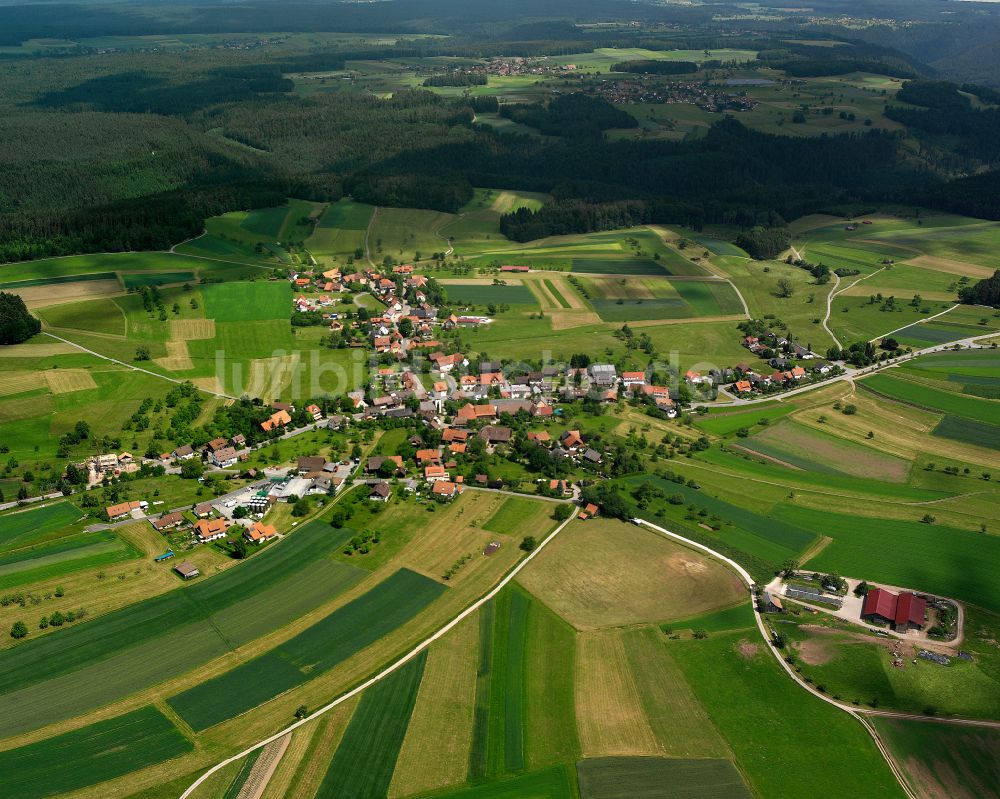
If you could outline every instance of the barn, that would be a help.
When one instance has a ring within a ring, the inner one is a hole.
[[[910,592],[896,594],[882,588],[872,588],[866,594],[861,615],[862,619],[874,623],[880,623],[889,625],[899,632],[922,628],[925,622],[926,600]]]

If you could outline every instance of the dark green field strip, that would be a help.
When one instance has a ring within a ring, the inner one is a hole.
[[[641,321],[648,320],[690,318],[697,315],[694,309],[681,298],[652,298],[639,300],[590,299],[591,305],[605,322]]]
[[[194,729],[199,731],[239,715],[327,671],[408,621],[443,593],[445,586],[410,570],[401,569],[367,592],[274,649],[219,676],[170,698],[168,703]]]
[[[581,799],[737,799],[750,798],[751,794],[739,772],[729,759],[680,759],[649,757],[607,757],[582,760],[577,765]]]
[[[569,308],[571,307],[569,303],[555,285],[551,279],[544,279],[543,282],[554,298],[562,308]]]
[[[1000,417],[1000,402],[993,402],[947,392],[885,374],[877,374],[857,382],[861,387],[886,397],[940,412],[957,415],[987,423],[995,423]]]
[[[122,282],[127,289],[145,286],[154,286],[178,283],[191,282],[196,278],[192,271],[176,271],[174,272],[131,274],[123,274],[121,278]]]
[[[756,537],[784,548],[792,553],[802,552],[815,538],[817,533],[807,526],[800,526],[775,520],[772,515],[763,515],[729,503],[705,492],[655,477],[633,477],[626,480],[630,484],[637,485],[648,480],[663,491],[666,495],[679,494],[684,498],[685,503],[690,503],[716,514]]]
[[[525,716],[525,683],[526,663],[525,656],[528,614],[531,603],[527,596],[519,591],[511,591],[510,616],[507,641],[504,700],[504,762],[506,771],[511,772],[523,769],[525,764],[524,738]]]
[[[689,235],[690,238],[712,253],[721,256],[733,256],[749,258],[748,254],[743,250],[732,243],[719,239],[703,235]]]
[[[334,551],[354,533],[346,529],[334,534],[325,523],[313,522],[304,526],[281,542],[247,561],[216,576],[104,615],[87,622],[35,640],[29,640],[6,652],[0,660],[0,695],[81,668],[195,621],[202,620],[293,576],[313,560],[323,557]]]
[[[537,305],[537,299],[527,286],[522,284],[514,285],[476,285],[445,285],[444,288],[449,299],[456,302],[483,305],[492,303],[497,304],[520,305]]]
[[[454,790],[437,791],[429,794],[421,794],[419,799],[576,799],[579,795],[576,789],[575,778],[570,766],[561,765],[540,771]]]
[[[577,259],[571,261],[571,271],[577,273],[604,274],[637,275],[642,276],[672,274],[670,269],[653,260],[639,259]]]
[[[106,531],[58,540],[54,543],[37,545],[30,549],[21,549],[0,557],[0,588],[7,588],[70,573],[81,569],[113,564],[140,557],[141,553],[112,532]]]
[[[172,758],[193,750],[192,745],[166,717],[151,705],[121,716],[98,722],[82,728],[15,749],[0,752],[0,796],[22,799],[34,799],[64,793],[97,784]]]
[[[794,524],[811,525],[834,540],[807,565],[820,571],[836,571],[845,575],[943,595],[970,602],[994,611],[1000,611],[1000,582],[995,578],[1000,566],[1000,537],[920,522],[844,515],[780,504],[773,511],[773,518]]]
[[[259,748],[243,759],[240,769],[233,778],[222,797],[222,799],[237,799],[241,792],[253,768],[263,751],[263,748]]]
[[[414,659],[385,679],[368,688],[363,694],[327,770],[315,799],[384,799],[388,791],[414,706],[425,666],[427,651],[424,650]]]
[[[895,332],[892,337],[902,342],[914,342],[920,345],[929,345],[945,343],[964,337],[950,330],[923,323],[915,323]]]
[[[0,289],[13,290],[35,286],[49,285],[98,280],[117,280],[118,276],[115,272],[100,272],[95,273],[76,275],[65,275],[30,279],[0,283]]]
[[[715,316],[735,314],[742,312],[742,306],[731,285],[727,282],[715,281],[671,280],[671,284],[678,293],[691,307],[697,316]]]
[[[68,502],[58,502],[46,507],[0,515],[0,546],[4,549],[16,546],[24,546],[80,519],[84,515],[77,507]]]
[[[503,593],[497,598],[492,656],[486,773],[491,777],[523,769],[525,761],[524,738],[526,689],[525,685],[527,620],[531,601],[524,591],[512,589]]]
[[[932,431],[932,435],[984,447],[995,449],[1000,449],[1000,425],[990,424],[950,415],[945,415]]]
[[[906,370],[912,369],[957,370],[968,368],[980,368],[1000,370],[1000,349],[971,349],[967,350],[937,352],[924,355],[913,361],[910,361],[900,367]]]
[[[77,669],[12,692],[0,694],[0,737],[22,733],[102,706],[186,672],[256,638],[282,627],[336,596],[359,580],[364,572],[328,559],[313,562],[282,580],[206,618],[164,629],[161,634]]]
[[[490,714],[490,695],[494,632],[496,609],[496,601],[490,601],[481,608],[479,616],[479,655],[477,668],[473,726],[468,774],[470,780],[482,778],[486,774],[488,749]]]
[[[663,629],[683,630],[688,629],[694,630],[698,629],[713,632],[751,628],[756,623],[751,605],[748,601],[732,607],[677,621],[662,625]]]

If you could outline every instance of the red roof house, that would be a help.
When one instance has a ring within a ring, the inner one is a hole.
[[[861,616],[864,620],[886,623],[898,631],[906,631],[910,629],[920,629],[925,623],[926,600],[910,592],[904,592],[898,595],[881,588],[872,588],[866,594]]]

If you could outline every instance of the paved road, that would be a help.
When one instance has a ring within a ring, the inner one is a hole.
[[[369,679],[302,719],[280,731],[217,764],[203,774],[185,790],[179,799],[188,799],[207,778],[228,765],[241,759],[249,754],[274,742],[303,725],[308,723],[325,714],[395,672],[493,598],[523,570],[575,517],[572,516],[557,527],[539,543],[537,547],[519,562],[485,595],[468,606],[450,621],[434,633],[419,643],[414,648]]]

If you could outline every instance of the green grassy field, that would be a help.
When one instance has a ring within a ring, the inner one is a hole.
[[[315,678],[411,619],[445,590],[444,586],[412,571],[401,569],[372,589],[274,649],[223,674],[168,699],[170,706],[193,728],[199,731],[234,717],[271,699],[284,691]]]
[[[341,593],[364,575],[363,571],[328,559],[353,532],[347,529],[333,536],[327,524],[316,522],[303,527],[276,546],[219,575],[21,644],[5,653],[0,670],[0,736],[18,733],[103,705],[188,670],[286,624]]]
[[[774,510],[774,518],[791,524],[809,526],[833,538],[833,542],[809,562],[809,567],[924,591],[934,592],[979,604],[994,611],[1000,611],[1000,585],[991,577],[1000,561],[1000,537],[912,521],[854,516],[782,505]],[[886,558],[883,553],[890,548],[895,554],[893,558]]]
[[[499,304],[537,306],[537,300],[528,287],[522,284],[500,286],[484,283],[480,285],[466,284],[459,285],[453,284],[445,284],[445,289],[449,300],[460,303],[465,303],[478,305]]]
[[[359,797],[384,797],[389,787],[417,695],[427,657],[426,649],[403,667],[365,691],[359,704],[329,765],[322,783],[316,795],[317,799],[339,799],[346,796]]]
[[[390,256],[400,262],[408,262],[429,258],[433,252],[442,252],[448,249],[448,243],[440,233],[441,228],[453,219],[453,215],[435,211],[405,208],[379,208],[372,223],[368,239],[370,255],[378,263],[386,256]]]
[[[354,255],[358,249],[363,250],[365,235],[374,207],[343,199],[330,205],[323,213],[311,236],[306,240],[306,245],[310,252],[318,258],[332,258],[336,260]]]
[[[4,589],[48,579],[55,579],[83,569],[110,565],[138,558],[140,553],[112,532],[107,531],[73,537],[0,556],[0,588]]]
[[[723,799],[739,799],[751,796],[740,774],[729,760],[709,759],[683,759],[640,757],[610,757],[581,760],[577,765],[581,799],[685,799],[692,796]]]
[[[880,373],[860,381],[859,385],[880,395],[920,407],[966,418],[988,424],[994,424],[1000,417],[1000,403],[966,396],[960,394],[943,391],[928,386],[905,380],[890,374]]]
[[[558,766],[549,769],[476,785],[456,790],[449,790],[420,795],[420,799],[500,799],[575,799],[577,795],[575,779],[569,766]]]
[[[759,425],[763,419],[769,424],[782,418],[795,410],[795,406],[791,404],[774,404],[760,403],[749,410],[743,411],[735,411],[731,409],[719,409],[719,413],[696,417],[695,425],[706,432],[719,436],[727,436],[745,428],[749,429]]]
[[[166,717],[151,705],[127,714],[95,723],[85,727],[25,746],[0,752],[0,794],[21,799],[33,799],[69,792],[102,782],[181,755],[193,749],[192,745]]]
[[[50,327],[73,330],[83,330],[107,335],[122,336],[126,334],[126,316],[111,298],[101,298],[50,306],[37,312]]]
[[[908,783],[923,797],[950,797],[954,799],[995,799],[1000,796],[1000,732],[994,729],[964,727],[948,724],[876,717],[873,721],[879,734],[902,769]]]
[[[287,284],[283,282],[254,281],[217,284],[202,286],[202,292],[205,302],[205,317],[214,319],[218,322],[236,322],[286,319],[290,317],[292,295]]]
[[[720,632],[748,628],[754,624],[754,616],[750,602],[744,602],[736,606],[673,622],[662,626],[675,630],[704,630],[708,632]]]
[[[816,783],[834,785],[847,794],[862,796],[899,797],[904,795],[866,731],[846,714],[805,693],[786,676],[760,639],[756,628],[740,632],[714,633],[704,640],[671,641],[666,644],[696,696],[733,751],[738,766],[756,794],[766,796],[794,796],[813,791]]]
[[[122,282],[126,289],[148,286],[158,286],[195,281],[195,273],[191,271],[174,271],[172,272],[163,272],[139,274],[122,274]]]
[[[212,270],[212,264],[180,254],[164,252],[140,252],[136,253],[103,253],[37,260],[0,266],[0,279],[5,283],[17,281],[39,281],[43,284],[62,282],[53,279],[73,276],[87,276],[82,279],[100,279],[114,277],[114,273],[195,271],[204,269]]]
[[[500,507],[483,525],[483,529],[500,533],[508,533],[519,528],[521,522],[525,517],[534,513],[538,503],[532,500],[511,497],[504,500]]]
[[[79,520],[83,514],[73,503],[60,501],[43,507],[26,510],[18,510],[0,515],[0,549],[25,546],[47,538],[52,533]]]

